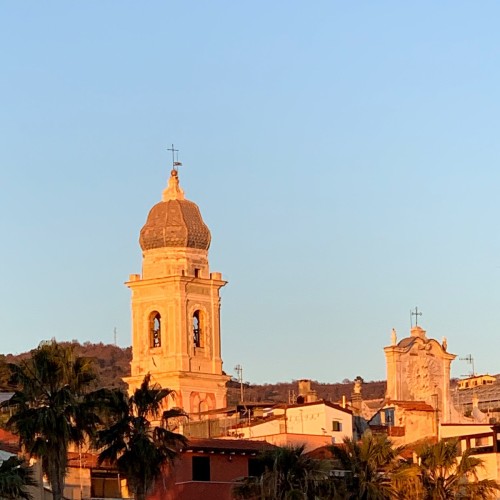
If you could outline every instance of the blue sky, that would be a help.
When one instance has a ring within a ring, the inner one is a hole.
[[[499,172],[500,4],[491,1],[353,2],[221,2],[50,1],[3,2],[0,6],[0,189],[1,266],[0,313],[3,353],[27,351],[46,338],[112,343],[115,326],[120,346],[130,345],[129,291],[122,283],[142,266],[138,235],[150,208],[159,200],[169,172],[169,145],[174,142],[185,166],[179,175],[188,198],[196,202],[212,232],[211,267],[230,281],[223,291],[222,344],[226,372],[241,363],[246,381],[268,382],[307,377],[327,382],[362,376],[366,379],[385,379],[384,347],[394,326],[400,338],[409,334],[409,310],[417,305],[423,312],[421,322],[432,338],[448,337],[448,349],[460,357],[473,354],[477,372],[500,373],[497,352],[500,291]],[[471,367],[456,359],[452,374],[465,375]]]

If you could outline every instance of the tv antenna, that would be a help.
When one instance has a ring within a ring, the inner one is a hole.
[[[243,378],[243,367],[239,364],[237,364],[234,368],[238,375],[238,380],[240,384],[240,402],[242,403],[244,399],[244,395]]]
[[[475,370],[474,363],[474,359],[471,354],[469,354],[465,357],[459,358],[460,360],[465,361],[472,366],[472,370],[467,377],[473,377],[476,375]]]

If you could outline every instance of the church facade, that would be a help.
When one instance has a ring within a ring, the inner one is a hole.
[[[186,199],[179,183],[178,171],[173,169],[162,199],[152,208],[140,233],[140,244],[142,251],[142,274],[132,274],[126,284],[131,290],[132,328],[132,349],[131,376],[125,379],[131,393],[141,384],[146,374],[151,374],[152,381],[175,391],[176,399],[174,405],[182,408],[189,414],[226,407],[226,383],[229,378],[222,370],[220,327],[220,290],[226,283],[219,272],[210,272],[208,257],[211,235],[196,204]]]
[[[394,330],[392,337],[392,345],[384,348],[386,358],[387,376],[387,386],[386,399],[390,401],[417,402],[425,402],[434,409],[440,422],[447,422],[451,421],[453,413],[452,403],[450,395],[450,373],[451,363],[457,356],[448,352],[446,339],[441,343],[426,336],[426,331],[419,326],[415,326],[411,329],[410,336],[398,342]]]

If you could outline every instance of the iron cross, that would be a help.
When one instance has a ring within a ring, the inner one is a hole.
[[[415,326],[418,326],[418,316],[421,316],[422,314],[423,313],[418,311],[418,307],[415,307],[415,312],[411,311],[411,317],[414,316],[415,316]]]

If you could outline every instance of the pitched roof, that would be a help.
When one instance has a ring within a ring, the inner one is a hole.
[[[285,409],[305,407],[322,404],[331,408],[350,414],[352,414],[352,410],[345,408],[340,405],[324,400],[319,400],[317,401],[299,404],[277,404],[272,408],[287,408]]]

